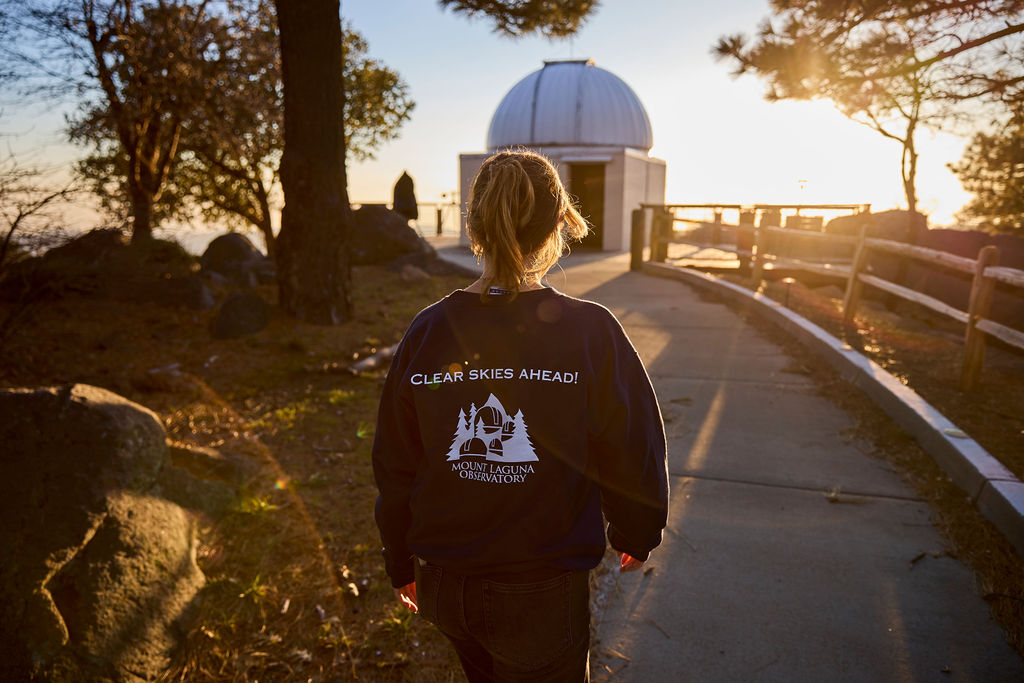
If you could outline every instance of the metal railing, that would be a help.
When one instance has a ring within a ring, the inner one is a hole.
[[[457,203],[449,201],[440,201],[436,202],[417,202],[418,218],[412,221],[413,226],[421,236],[438,235],[449,235],[456,236],[460,234],[460,218],[461,206]],[[365,205],[380,205],[392,209],[392,203],[388,201],[350,201],[353,208]]]

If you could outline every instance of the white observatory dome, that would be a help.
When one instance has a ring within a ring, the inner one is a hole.
[[[544,67],[528,75],[511,88],[496,109],[490,124],[487,139],[487,147],[491,150],[520,145],[531,147],[577,146],[611,146],[650,150],[653,144],[652,128],[647,114],[639,98],[625,82],[610,72],[595,66],[592,60],[545,61]]]

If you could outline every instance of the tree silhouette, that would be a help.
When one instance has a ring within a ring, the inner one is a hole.
[[[346,247],[352,224],[348,200],[343,122],[336,114],[344,100],[344,85],[340,74],[341,38],[338,0],[275,0],[280,38],[285,110],[285,147],[281,165],[281,178],[285,201],[277,254],[280,303],[294,317],[313,323],[338,324],[351,316],[350,266]],[[498,32],[515,37],[535,32],[551,36],[564,36],[574,33],[597,4],[592,0],[568,0],[557,3],[540,0],[441,0],[442,6],[470,16],[491,18]]]
[[[1017,114],[991,132],[979,132],[972,138],[959,162],[948,166],[957,175],[964,188],[975,196],[961,209],[959,216],[969,222],[977,223],[981,228],[1001,232],[1024,232],[1024,114]]]
[[[81,73],[74,77],[88,95],[79,114],[72,118],[69,134],[73,141],[93,144],[116,160],[116,167],[123,171],[124,191],[132,217],[132,243],[146,242],[152,237],[154,204],[160,200],[178,152],[184,123],[194,112],[212,78],[218,55],[212,50],[217,34],[224,30],[224,23],[206,11],[206,3],[173,2],[148,3],[119,0],[104,3],[97,0],[83,0],[78,3],[45,3],[31,15],[40,33],[64,47],[65,53],[80,65]]]
[[[909,210],[916,211],[917,149],[913,138],[920,126],[938,127],[967,115],[976,120],[978,106],[1013,106],[1024,98],[1024,50],[1019,36],[1024,30],[1024,4],[1013,0],[946,0],[854,2],[823,2],[819,0],[771,0],[772,15],[763,22],[751,42],[742,33],[721,38],[713,51],[736,66],[736,73],[753,72],[768,83],[768,100],[830,98],[845,115],[902,144],[901,177]],[[962,103],[974,101],[973,111],[963,110]]]

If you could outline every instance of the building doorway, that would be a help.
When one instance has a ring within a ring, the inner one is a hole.
[[[581,214],[588,222],[592,231],[582,240],[581,247],[600,250],[603,246],[603,227],[605,183],[605,165],[600,163],[569,163],[570,183],[569,191],[577,200]]]

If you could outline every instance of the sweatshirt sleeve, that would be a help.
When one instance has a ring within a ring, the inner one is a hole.
[[[613,548],[645,561],[651,550],[660,544],[667,520],[668,498],[667,448],[662,417],[655,393],[641,360],[617,320],[609,313],[605,347],[596,359],[595,376],[588,393],[590,446],[595,452],[603,511],[608,524],[608,540]]]
[[[422,457],[422,449],[414,407],[410,396],[401,390],[405,366],[405,340],[396,351],[382,391],[372,453],[372,460],[374,475],[379,492],[375,507],[375,517],[381,536],[386,570],[394,587],[401,587],[414,581],[414,558],[408,547],[406,538],[411,522],[410,498],[417,470]]]

